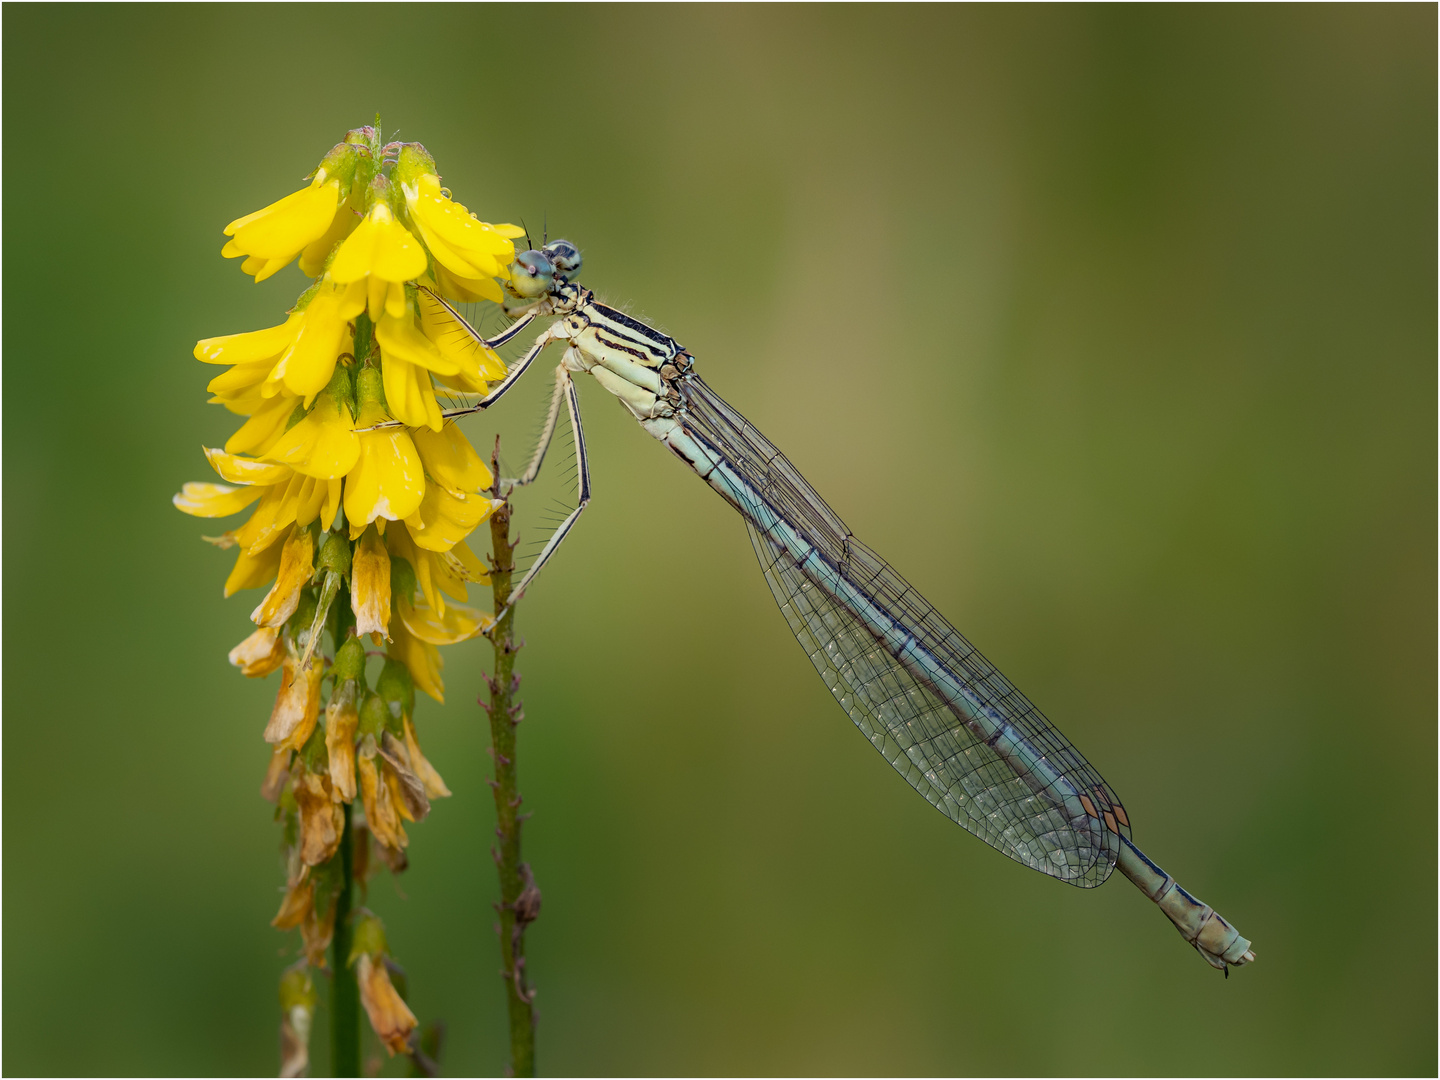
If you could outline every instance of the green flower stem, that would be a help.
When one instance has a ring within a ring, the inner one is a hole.
[[[533,991],[525,978],[524,931],[539,912],[539,896],[528,866],[521,862],[521,798],[517,790],[516,727],[523,715],[513,663],[519,648],[513,637],[514,609],[508,609],[514,564],[513,543],[509,533],[511,509],[507,501],[490,519],[493,549],[491,580],[495,612],[506,612],[489,634],[494,650],[494,677],[489,679],[489,714],[495,771],[492,787],[496,808],[498,845],[491,850],[498,872],[501,896],[498,927],[507,997],[511,1053],[510,1074],[530,1078],[535,1072]],[[496,487],[491,492],[498,498],[499,460],[495,460]]]
[[[344,832],[339,851],[342,868],[342,884],[337,894],[331,963],[332,971],[330,1007],[332,1074],[337,1077],[359,1077],[361,1073],[359,994],[354,969],[347,964],[354,934],[350,916],[353,902],[353,838],[351,805],[344,804]]]
[[[352,827],[352,806],[343,804],[344,829],[339,849],[343,879],[337,893],[331,963],[332,968],[330,1010],[332,1075],[338,1077],[359,1077],[361,1073],[361,1037],[359,992],[354,970],[348,963],[353,937],[351,914],[354,897],[354,835]],[[354,622],[348,587],[341,586],[332,608],[334,645],[336,653],[348,637]]]

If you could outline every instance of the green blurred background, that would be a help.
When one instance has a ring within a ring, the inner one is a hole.
[[[218,254],[225,222],[290,192],[346,129],[374,118],[431,148],[456,196],[490,220],[542,223],[585,249],[587,285],[682,339],[708,380],[777,442],[836,508],[1049,713],[1124,796],[1142,846],[1255,940],[1260,962],[1222,980],[1125,880],[1085,893],[1024,871],[934,813],[854,732],[790,637],[761,579],[741,523],[591,383],[583,383],[597,501],[520,610],[526,848],[545,899],[529,944],[548,1073],[1435,1073],[1436,1069],[1436,12],[1434,7],[70,7],[4,9],[5,287],[4,1069],[8,1073],[267,1073],[276,1067],[276,978],[294,944],[268,927],[282,877],[270,807],[257,796],[273,682],[247,682],[225,664],[254,598],[220,599],[228,564],[168,502],[235,422],[205,399],[195,339],[274,324],[302,287],[294,268],[257,287]],[[457,794],[413,832],[412,871],[371,889],[423,1019],[448,1022],[447,1072],[497,1072],[504,1059],[484,716],[474,705],[488,651],[480,643],[449,650],[449,702],[419,709],[427,750]],[[548,379],[537,374],[527,395],[467,428],[479,446],[501,431],[519,458]],[[538,536],[545,508],[533,500],[517,512]]]

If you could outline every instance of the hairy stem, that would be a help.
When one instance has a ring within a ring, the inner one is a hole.
[[[519,647],[513,638],[514,610],[508,609],[513,571],[513,541],[509,534],[511,511],[508,502],[490,518],[493,549],[491,580],[495,612],[506,611],[490,634],[495,656],[493,678],[489,678],[489,714],[495,770],[492,786],[497,816],[497,846],[491,852],[497,866],[501,897],[498,908],[503,980],[506,985],[510,1039],[510,1074],[520,1077],[535,1076],[533,989],[526,982],[523,933],[538,913],[539,896],[528,866],[521,862],[521,798],[517,789],[516,726],[523,716],[513,664]],[[494,474],[499,476],[497,437]],[[494,494],[499,496],[497,478]]]

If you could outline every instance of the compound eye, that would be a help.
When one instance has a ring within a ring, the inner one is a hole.
[[[563,276],[569,277],[578,272],[582,264],[582,259],[577,247],[573,243],[562,239],[547,244],[543,249],[544,254],[554,267],[555,272]]]
[[[511,265],[511,288],[518,295],[525,298],[533,298],[541,296],[548,292],[554,277],[554,267],[548,257],[540,251],[530,250],[519,254]]]

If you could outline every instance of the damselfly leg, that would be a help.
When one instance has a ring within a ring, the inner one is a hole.
[[[537,479],[556,429],[562,402],[568,415],[576,452],[578,492],[577,504],[551,535],[529,568],[512,590],[511,604],[518,600],[573,528],[591,498],[589,466],[577,392],[571,374],[572,369],[581,370],[579,354],[572,346],[566,350],[565,359],[556,369],[554,387],[542,431],[525,470],[519,478],[500,480],[500,493],[506,498],[515,487],[527,486]],[[563,322],[557,322],[542,333],[528,351],[481,400],[471,405],[444,411],[441,415],[447,422],[489,408],[513,386],[549,344],[568,340],[568,334]],[[447,333],[459,334],[476,344],[491,348],[509,341],[536,316],[534,312],[524,314],[500,336],[485,340],[455,308],[428,290],[424,290],[446,313]],[[504,611],[495,613],[498,622]]]

